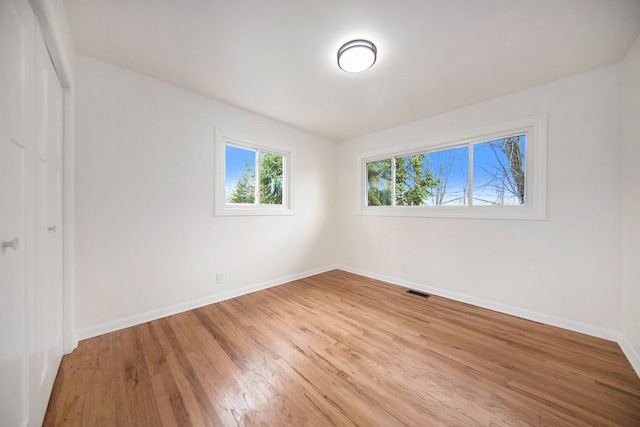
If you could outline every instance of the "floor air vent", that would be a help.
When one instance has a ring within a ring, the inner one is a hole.
[[[430,294],[428,294],[413,290],[407,290],[407,293],[414,295],[416,295],[425,298],[429,298],[430,296]]]

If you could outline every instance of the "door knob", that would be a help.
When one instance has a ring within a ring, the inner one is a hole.
[[[49,232],[56,232],[56,227],[54,224],[53,226],[49,226],[48,229]]]
[[[9,241],[3,241],[2,244],[2,249],[11,248],[12,248],[15,250],[17,250],[19,245],[19,241],[18,238],[14,238],[13,240]]]

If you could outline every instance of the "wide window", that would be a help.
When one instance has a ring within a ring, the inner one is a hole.
[[[545,219],[546,143],[545,117],[541,116],[473,132],[429,145],[408,148],[392,153],[374,156],[361,156],[363,199],[358,209],[360,214],[385,215],[533,219]]]
[[[290,152],[271,146],[256,143],[247,138],[243,138],[233,133],[216,129],[216,187],[217,191],[216,202],[216,215],[267,215],[292,214],[292,206],[290,198]]]

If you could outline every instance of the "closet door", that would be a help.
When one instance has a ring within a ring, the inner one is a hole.
[[[36,26],[35,43],[35,136],[36,143],[35,179],[35,298],[33,302],[34,309],[29,321],[35,326],[31,358],[31,418],[35,426],[41,424],[44,416],[53,384],[63,353],[63,315],[62,196],[63,91],[38,26]]]
[[[0,309],[0,427],[38,426],[42,423],[52,388],[63,353],[63,276],[62,225],[63,91],[28,0],[0,0]]]
[[[0,250],[0,426],[24,426],[29,418],[29,377],[28,302],[31,297],[30,286],[33,282],[33,271],[30,267],[33,260],[33,156],[34,152],[33,135],[33,64],[34,18],[28,2],[19,0],[2,0],[0,4],[0,237],[2,244]]]

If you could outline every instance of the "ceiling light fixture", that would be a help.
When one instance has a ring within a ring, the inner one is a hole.
[[[353,40],[347,43],[346,43],[338,50],[337,57],[337,61],[340,68],[345,71],[351,73],[355,73],[364,71],[370,68],[375,63],[377,56],[377,49],[374,44],[366,40]]]

